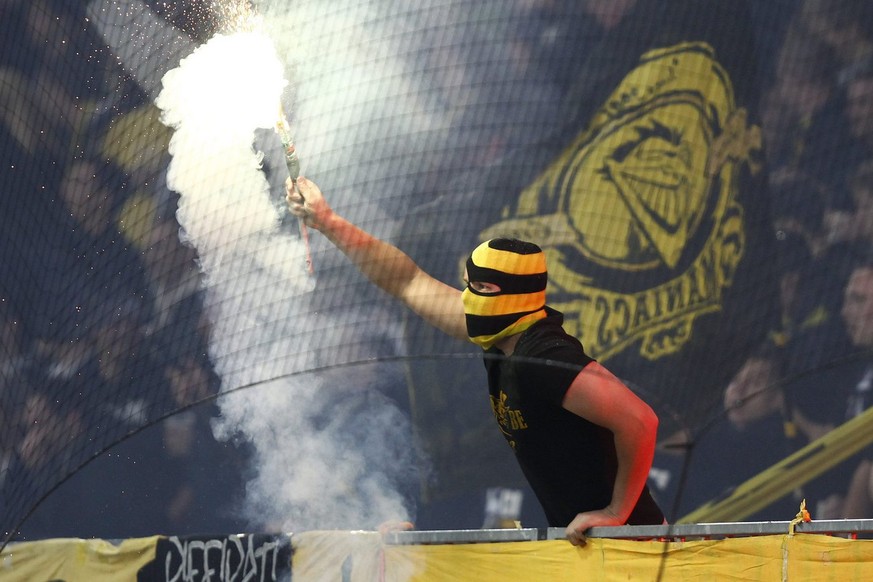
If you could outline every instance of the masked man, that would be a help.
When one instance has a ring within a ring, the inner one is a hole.
[[[301,177],[295,185],[288,181],[286,198],[290,211],[323,234],[352,261],[364,275],[432,325],[451,336],[472,341],[483,348],[492,408],[501,430],[545,512],[550,527],[566,527],[567,538],[575,545],[585,544],[584,531],[593,526],[661,524],[665,518],[645,485],[655,449],[658,420],[653,410],[604,367],[586,355],[580,342],[562,329],[563,315],[545,305],[547,275],[544,252],[535,244],[513,239],[493,239],[478,246],[467,260],[462,291],[438,281],[419,268],[405,253],[365,232],[332,211],[316,184]]]

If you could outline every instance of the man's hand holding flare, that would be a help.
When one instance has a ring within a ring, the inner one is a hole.
[[[317,185],[300,176],[295,182],[288,178],[285,183],[286,189],[286,202],[290,212],[302,220],[306,226],[322,231],[332,211]]]

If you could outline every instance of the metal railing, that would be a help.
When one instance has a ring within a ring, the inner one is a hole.
[[[636,526],[594,527],[589,530],[588,537],[639,540],[677,541],[699,539],[711,539],[788,534],[791,530],[792,521],[768,521],[764,522],[734,522]],[[521,528],[517,529],[480,529],[389,532],[383,536],[384,543],[398,545],[480,543],[533,541],[565,539],[564,528]],[[836,535],[857,539],[859,534],[873,533],[873,520],[869,519],[851,520],[826,520],[797,523],[794,527],[794,533]]]

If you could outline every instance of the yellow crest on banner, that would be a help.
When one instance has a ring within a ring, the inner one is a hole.
[[[482,230],[481,239],[510,235],[537,243],[548,254],[550,304],[564,312],[566,330],[582,339],[588,353],[602,361],[637,344],[641,355],[651,360],[680,351],[692,336],[695,318],[721,309],[724,290],[729,287],[746,249],[743,209],[739,201],[739,173],[744,163],[755,173],[750,154],[761,148],[761,128],[748,125],[746,111],[735,106],[732,83],[707,43],[683,43],[646,53],[601,106],[587,128],[503,211],[503,220]]]

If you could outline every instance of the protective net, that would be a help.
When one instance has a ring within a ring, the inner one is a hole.
[[[0,220],[0,522],[5,540],[66,536],[115,538],[163,533],[369,528],[387,519],[412,519],[422,528],[482,527],[513,519],[544,526],[542,515],[494,422],[511,422],[511,412],[489,403],[480,349],[438,333],[370,284],[324,237],[305,228],[285,210],[286,147],[294,140],[303,174],[317,182],[338,214],[400,248],[435,278],[460,287],[464,259],[479,242],[499,236],[535,241],[546,253],[549,271],[548,301],[591,355],[627,383],[660,416],[659,443],[649,487],[672,520],[702,505],[863,412],[870,402],[869,347],[873,345],[873,155],[873,7],[865,0],[725,2],[696,0],[576,1],[268,1],[14,0],[0,4]],[[815,517],[870,517],[871,463],[859,445],[850,459],[825,472],[813,471],[752,515],[737,510],[736,518],[786,519],[807,496]]]

